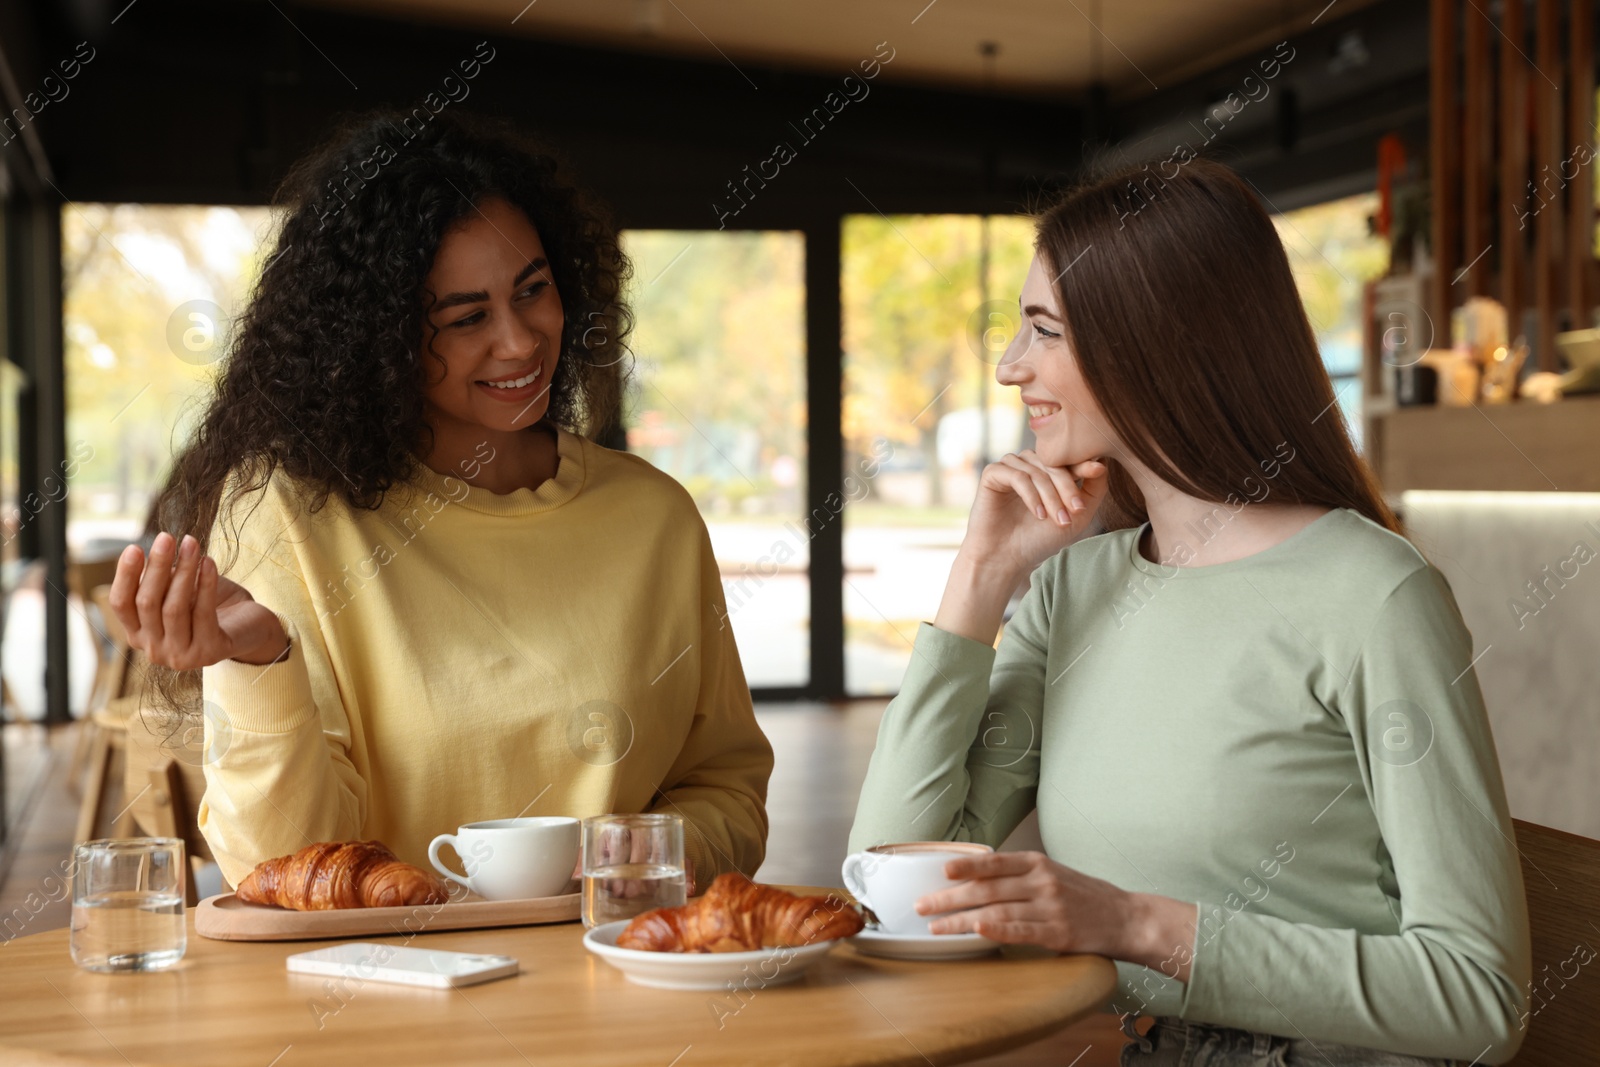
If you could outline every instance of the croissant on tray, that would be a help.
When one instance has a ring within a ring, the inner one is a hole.
[[[798,896],[774,887],[755,884],[741,874],[727,873],[715,879],[702,897],[683,906],[651,910],[635,917],[617,938],[617,947],[650,951],[703,953],[745,951],[781,947],[797,947],[853,935],[863,929],[864,921],[857,910],[839,897]]]
[[[291,854],[262,862],[237,886],[236,895],[240,901],[303,911],[447,903],[447,885],[432,873],[401,861],[379,841],[327,842],[310,845]]]

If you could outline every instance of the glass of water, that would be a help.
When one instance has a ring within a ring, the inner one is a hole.
[[[134,972],[164,969],[180,960],[186,951],[185,900],[185,848],[178,838],[131,838],[89,841],[74,847],[70,949],[74,962],[85,969],[104,972]]]
[[[657,907],[682,906],[686,900],[687,881],[685,866],[683,818],[676,814],[610,814],[582,820],[583,922],[586,928],[630,918]]]

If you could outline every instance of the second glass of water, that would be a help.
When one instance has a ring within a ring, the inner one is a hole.
[[[176,838],[132,838],[83,842],[74,848],[70,951],[74,962],[86,969],[105,972],[151,971],[169,967],[183,957],[187,946],[184,910],[186,861],[183,842]]]
[[[582,823],[583,922],[586,928],[630,918],[654,908],[680,906],[686,902],[687,882],[685,864],[683,819],[680,815],[652,813],[607,815],[585,818]]]

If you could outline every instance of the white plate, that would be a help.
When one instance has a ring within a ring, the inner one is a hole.
[[[755,989],[792,982],[830,951],[836,942],[831,940],[797,948],[781,948],[744,952],[714,953],[683,953],[648,951],[616,947],[617,937],[628,924],[628,919],[599,925],[586,932],[583,941],[585,947],[622,972],[629,981],[657,988],[683,990],[726,990],[732,982]]]
[[[995,951],[999,944],[977,933],[931,935],[899,935],[868,929],[850,938],[850,943],[860,952],[870,955],[902,959],[933,960],[955,960],[979,957]]]

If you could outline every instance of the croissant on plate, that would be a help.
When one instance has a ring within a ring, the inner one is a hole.
[[[307,846],[292,854],[264,861],[242,880],[235,892],[240,901],[304,911],[353,908],[441,904],[448,901],[447,885],[432,873],[401,861],[380,841],[359,842],[325,842]]]
[[[651,910],[635,917],[617,938],[617,947],[650,951],[702,953],[744,951],[781,947],[795,947],[855,935],[865,924],[859,912],[841,897],[802,897],[774,887],[754,883],[740,873],[726,873],[715,879],[702,897],[683,906]]]

